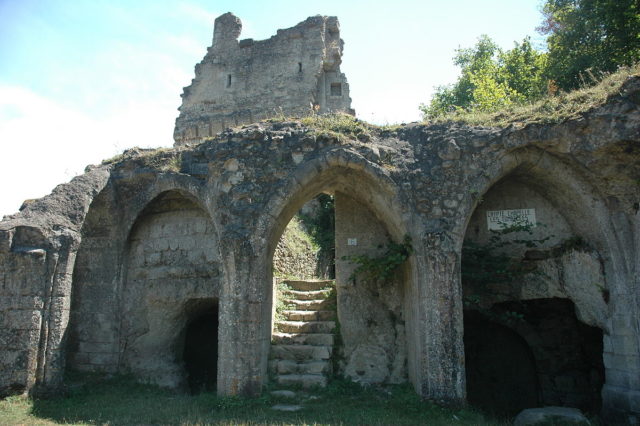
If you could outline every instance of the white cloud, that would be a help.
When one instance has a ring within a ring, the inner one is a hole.
[[[86,165],[99,162],[120,152],[126,147],[137,146],[170,146],[175,114],[150,102],[131,103],[107,116],[97,119],[81,111],[62,106],[55,101],[39,95],[25,88],[9,86],[0,86],[0,142],[3,154],[0,169],[0,216],[17,211],[24,199],[41,197],[47,194],[58,184],[69,180],[74,176],[82,173]]]

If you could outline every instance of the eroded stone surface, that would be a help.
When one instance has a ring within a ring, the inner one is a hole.
[[[336,17],[314,16],[291,28],[281,30],[274,36],[266,40],[256,41],[249,39],[237,41],[243,25],[231,12],[216,18],[212,45],[203,59],[195,68],[195,77],[190,86],[184,88],[183,99],[174,132],[175,145],[199,142],[227,128],[257,121],[274,116],[303,116],[311,113],[340,112],[354,113],[350,106],[349,88],[345,75],[339,70],[344,42],[340,38],[338,21]],[[299,164],[302,159],[302,154],[294,153],[292,159]],[[251,138],[258,139],[262,138],[262,132],[258,128]]]
[[[626,419],[638,415],[639,370],[640,240],[639,197],[640,153],[638,149],[640,80],[635,76],[603,105],[559,124],[515,126],[506,129],[470,127],[457,124],[409,125],[393,130],[372,130],[367,142],[307,130],[299,121],[255,124],[222,133],[199,145],[160,152],[130,151],[115,163],[95,168],[0,222],[0,386],[3,394],[21,390],[54,389],[59,385],[70,352],[69,366],[82,364],[92,371],[125,371],[127,349],[122,345],[127,327],[122,317],[129,274],[137,267],[129,254],[137,239],[135,225],[155,198],[175,190],[198,206],[211,223],[204,240],[215,237],[211,246],[219,275],[209,274],[206,263],[188,255],[174,257],[178,265],[166,268],[166,295],[183,288],[172,274],[186,274],[185,267],[197,264],[202,285],[179,295],[183,300],[193,293],[219,299],[218,393],[224,394],[258,394],[267,378],[267,362],[271,336],[272,281],[270,260],[285,225],[304,204],[321,192],[345,193],[372,213],[390,239],[399,242],[409,234],[414,251],[397,283],[383,287],[361,285],[350,290],[348,280],[338,284],[340,326],[354,330],[344,342],[346,351],[370,345],[370,353],[384,353],[388,362],[380,376],[408,378],[423,398],[460,403],[465,399],[465,384],[460,261],[463,238],[481,197],[501,180],[515,179],[541,196],[566,223],[563,230],[584,240],[592,250],[561,255],[563,294],[579,306],[580,318],[604,329],[603,356],[607,380],[602,390],[603,409],[609,419]],[[167,236],[167,253],[179,250],[192,236],[175,233],[176,238]],[[178,367],[180,340],[163,349]],[[164,253],[165,247],[147,250],[142,243],[141,259]],[[329,351],[318,345],[310,352],[317,359],[329,359]],[[152,307],[151,298],[138,293],[141,311]],[[75,341],[95,344],[85,349],[66,345]],[[182,209],[175,207],[172,222],[181,223]],[[529,199],[515,199],[524,205],[503,208],[528,208]],[[179,316],[171,316],[172,326],[178,328]],[[282,349],[292,359],[302,354]],[[140,319],[134,326],[146,330]]]

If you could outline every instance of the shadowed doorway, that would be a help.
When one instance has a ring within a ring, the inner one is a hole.
[[[188,323],[186,328],[183,358],[187,375],[187,380],[190,392],[194,394],[202,392],[215,392],[216,388],[218,348],[218,304],[217,300],[197,312]]]

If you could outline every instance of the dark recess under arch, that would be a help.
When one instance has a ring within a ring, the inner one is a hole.
[[[185,329],[185,336],[183,356],[189,390],[193,395],[202,392],[212,392],[216,390],[217,377],[218,331],[218,303],[216,301],[192,316]]]

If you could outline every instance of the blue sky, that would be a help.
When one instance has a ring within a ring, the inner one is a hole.
[[[353,106],[361,119],[380,124],[415,121],[420,118],[418,104],[428,101],[434,87],[455,81],[458,73],[451,60],[457,47],[471,47],[481,34],[487,34],[505,49],[529,35],[540,47],[544,41],[534,30],[541,20],[541,0],[398,0],[391,2],[325,0],[321,2],[287,1],[236,1],[0,0],[0,199],[0,216],[16,211],[24,199],[45,196],[57,184],[68,181],[89,165],[134,146],[153,147],[172,145],[172,132],[183,86],[190,84],[195,64],[201,60],[210,44],[215,17],[230,10],[244,22],[241,38],[264,39],[315,14],[339,16],[345,47],[342,68],[350,83]]]

